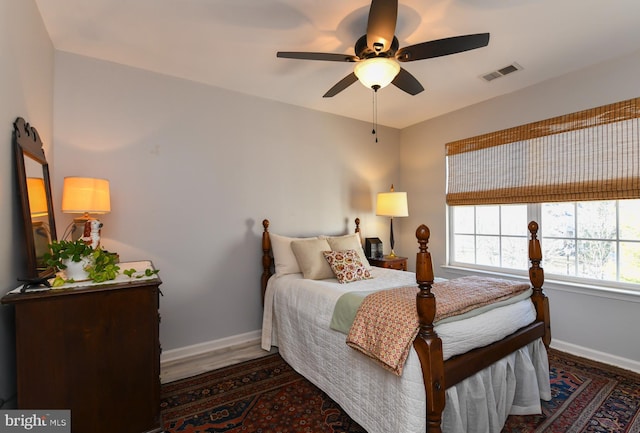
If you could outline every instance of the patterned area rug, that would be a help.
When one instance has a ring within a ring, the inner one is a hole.
[[[542,403],[543,414],[534,416],[509,416],[502,433],[531,432],[560,433],[568,432],[581,433],[594,432],[640,433],[640,375],[632,372],[571,355],[551,349],[549,355],[552,401]]]
[[[277,353],[258,359],[163,385],[161,403],[165,433],[261,432],[266,433],[366,433],[361,427],[347,416],[336,403],[294,371]],[[640,375],[552,350],[550,354],[552,401],[543,403],[543,414],[534,416],[510,416],[502,433],[573,432],[577,433],[598,432],[640,433]]]

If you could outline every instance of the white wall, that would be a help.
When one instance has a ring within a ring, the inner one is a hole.
[[[151,259],[160,271],[164,296],[161,300],[161,343],[165,350],[211,341],[260,329],[262,313],[260,293],[262,218],[270,218],[272,233],[304,234],[314,230],[337,232],[352,231],[354,217],[361,217],[364,235],[374,236],[388,229],[385,220],[374,216],[375,194],[397,181],[399,162],[399,130],[381,128],[378,144],[372,139],[370,124],[295,107],[77,55],[56,52],[54,132],[56,168],[54,196],[60,198],[63,176],[92,176],[110,179],[113,212],[103,217],[103,246],[120,254],[122,260]],[[63,231],[70,216],[58,214],[59,233]]]
[[[23,276],[26,266],[23,235],[15,175],[12,141],[13,123],[17,117],[22,117],[36,127],[45,145],[45,156],[51,157],[53,89],[53,47],[42,22],[38,9],[33,0],[2,0],[0,6],[0,82],[0,148],[0,240],[0,296],[17,286],[17,278]],[[0,306],[0,399],[6,400],[15,394],[15,363],[14,340],[13,307]],[[11,401],[8,405],[14,405],[16,401]]]
[[[401,133],[401,179],[408,192],[412,208],[409,218],[402,220],[401,240],[404,246],[416,245],[414,230],[422,222],[431,228],[430,249],[434,263],[434,271],[438,276],[449,277],[453,275],[440,266],[446,265],[445,144],[448,142],[640,96],[638,81],[640,74],[640,51],[629,56],[568,75],[406,128]],[[600,352],[613,358],[618,357],[640,364],[640,346],[636,332],[640,327],[640,317],[637,313],[640,301],[640,296],[620,296],[615,299],[598,296],[596,291],[567,291],[548,283],[546,292],[550,299],[553,338],[568,344],[579,346],[587,351]],[[510,80],[508,76],[500,80]]]

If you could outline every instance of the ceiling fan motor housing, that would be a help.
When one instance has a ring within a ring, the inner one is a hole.
[[[370,49],[367,44],[367,37],[368,36],[364,35],[358,39],[355,45],[354,50],[356,56],[362,60],[369,58],[376,57],[394,57],[396,52],[399,47],[399,43],[398,39],[394,36],[390,49],[384,52],[378,52]]]

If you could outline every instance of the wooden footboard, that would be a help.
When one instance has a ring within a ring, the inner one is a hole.
[[[531,324],[522,328],[504,339],[487,346],[476,349],[445,361],[443,360],[442,343],[434,329],[433,322],[436,311],[436,297],[431,291],[434,279],[431,257],[427,246],[430,235],[428,227],[422,224],[416,231],[419,248],[416,259],[416,279],[420,290],[416,299],[420,327],[414,346],[420,360],[423,376],[426,395],[426,403],[427,433],[441,433],[442,414],[445,404],[445,390],[496,362],[511,353],[541,337],[546,347],[550,344],[551,338],[548,300],[542,289],[544,274],[540,264],[542,257],[540,244],[537,238],[538,224],[532,221],[528,226],[531,236],[529,243],[529,259],[531,263],[529,274],[533,290],[532,298],[537,314],[536,320]]]

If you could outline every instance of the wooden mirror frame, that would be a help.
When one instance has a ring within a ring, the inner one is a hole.
[[[41,166],[44,183],[47,208],[47,219],[39,224],[48,236],[45,248],[48,250],[48,244],[52,241],[57,240],[49,171],[49,166],[46,160],[41,139],[36,129],[19,116],[14,122],[13,139],[13,144],[15,151],[18,191],[22,208],[23,223],[25,239],[25,247],[27,258],[26,278],[33,279],[49,277],[54,274],[54,270],[46,266],[39,260],[36,242],[36,231],[39,227],[32,218],[27,183],[29,172],[27,164],[35,163]],[[41,244],[37,245],[42,248]]]

